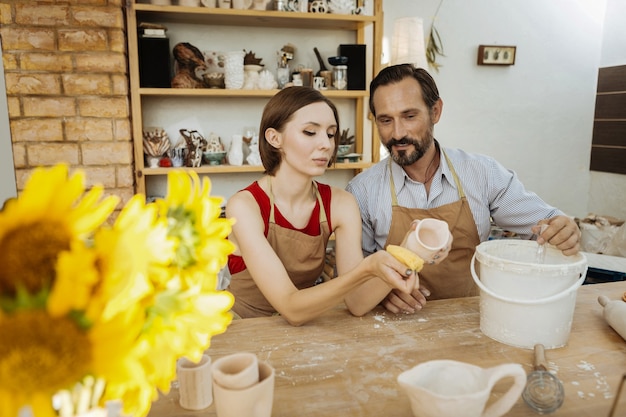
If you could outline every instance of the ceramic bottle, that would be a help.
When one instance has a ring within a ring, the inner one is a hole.
[[[230,146],[228,153],[228,162],[230,165],[239,166],[243,165],[243,136],[240,134],[233,134]]]

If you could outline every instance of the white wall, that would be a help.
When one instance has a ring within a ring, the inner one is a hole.
[[[573,216],[584,216],[588,213],[591,175],[589,165],[598,68],[600,64],[602,31],[606,0],[512,0],[504,2],[497,0],[444,0],[435,22],[443,43],[445,56],[438,59],[442,65],[439,71],[430,70],[437,82],[444,104],[443,117],[435,129],[435,136],[444,146],[459,147],[475,152],[489,154],[518,173],[527,188],[536,192],[547,201]],[[423,0],[417,3],[400,0],[384,0],[384,33],[387,40],[391,39],[394,19],[405,16],[419,16],[423,18],[426,38],[440,0]],[[500,67],[480,66],[476,64],[478,46],[482,44],[516,45],[518,49],[515,66]],[[604,199],[612,199],[615,192],[605,194]],[[608,0],[615,3],[621,0]]]
[[[626,175],[622,175],[592,171],[589,207],[589,211],[598,214],[607,214],[626,219]],[[603,38],[600,67],[604,67],[626,65],[626,3],[622,0],[607,0],[606,18],[604,24]]]

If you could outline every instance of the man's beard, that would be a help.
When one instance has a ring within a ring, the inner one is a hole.
[[[411,138],[407,136],[401,139],[391,139],[386,145],[392,159],[400,166],[407,166],[411,165],[423,157],[434,142],[433,131],[433,126],[431,125],[425,134],[423,142],[421,142],[416,139]],[[414,151],[410,153],[405,150],[396,151],[395,154],[391,148],[395,145],[405,145],[411,143],[414,147]]]

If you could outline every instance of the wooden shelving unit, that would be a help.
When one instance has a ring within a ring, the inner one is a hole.
[[[146,177],[166,175],[170,168],[148,168],[144,166],[144,154],[142,136],[144,124],[144,107],[149,100],[172,99],[200,99],[207,100],[242,99],[264,103],[263,99],[273,96],[278,90],[189,89],[159,88],[140,88],[138,41],[138,22],[202,26],[238,26],[266,31],[279,28],[310,29],[329,31],[349,31],[354,32],[357,44],[366,44],[371,48],[372,72],[367,74],[367,82],[379,71],[382,48],[382,0],[373,0],[373,15],[356,15],[307,13],[276,11],[239,10],[201,7],[163,6],[141,3],[131,3],[127,8],[128,48],[132,127],[134,141],[136,193],[147,194]],[[374,133],[369,133],[366,138],[365,131],[371,132],[375,131],[367,114],[368,91],[342,90],[327,90],[323,93],[332,99],[347,100],[353,103],[355,115],[355,152],[362,153],[365,148],[370,150],[371,157],[361,162],[338,163],[330,170],[352,170],[356,172],[371,165],[378,157],[378,152],[374,145]],[[263,172],[263,167],[245,165],[239,166],[220,165],[216,166],[204,165],[197,168],[185,168],[201,174],[212,174],[214,182],[221,175],[251,172]],[[365,129],[366,124],[370,124],[369,129]]]

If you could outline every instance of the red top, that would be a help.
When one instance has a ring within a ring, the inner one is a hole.
[[[304,228],[300,229],[295,228],[280,212],[277,206],[275,206],[275,222],[279,226],[293,230],[296,230],[311,236],[316,236],[320,234],[320,228],[319,219],[320,209],[319,204],[317,201],[313,209],[308,223]],[[263,235],[267,236],[269,226],[270,206],[270,198],[262,189],[256,181],[244,189],[251,193],[259,206],[262,218],[263,218],[265,227]],[[331,199],[331,186],[316,182],[324,206],[328,222],[329,230],[333,230],[332,227],[330,211]],[[228,258],[228,267],[231,274],[240,272],[246,269],[245,262],[241,256],[231,254]]]

